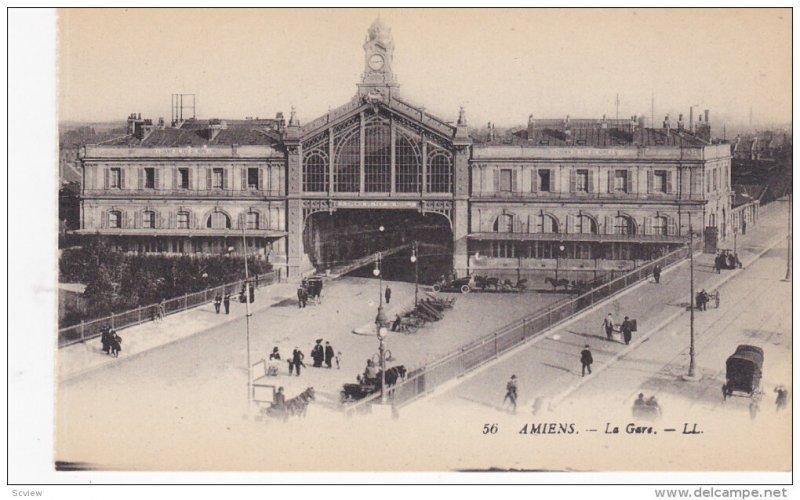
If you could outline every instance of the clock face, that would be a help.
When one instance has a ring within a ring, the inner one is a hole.
[[[373,54],[368,60],[368,64],[371,69],[376,71],[381,69],[384,64],[384,59],[381,55],[377,54]]]

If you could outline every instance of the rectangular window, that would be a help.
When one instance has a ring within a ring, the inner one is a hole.
[[[223,169],[219,168],[214,168],[212,174],[212,189],[223,189]]]
[[[147,228],[150,229],[155,228],[155,212],[148,211],[143,213],[142,218],[142,224],[143,228]]]
[[[581,192],[589,192],[589,174],[588,170],[576,170],[576,191]]]
[[[247,173],[247,185],[248,189],[259,189],[259,168],[248,168]]]
[[[509,169],[501,169],[500,172],[500,182],[499,191],[502,193],[512,193],[512,179],[513,171]]]
[[[259,214],[254,212],[248,212],[247,215],[247,228],[253,230],[259,229]]]
[[[113,211],[109,213],[109,227],[112,228],[120,228],[121,226],[121,213],[117,211]]]
[[[109,186],[110,188],[121,189],[121,168],[111,168],[110,171]]]
[[[715,192],[718,188],[718,169],[714,169],[713,172],[713,188]]]
[[[614,192],[627,192],[627,170],[616,170],[614,178]]]
[[[551,191],[551,185],[550,181],[551,179],[551,174],[550,170],[547,169],[543,170],[538,170],[539,182],[539,190],[542,191],[547,192]]]
[[[179,229],[188,229],[189,227],[189,213],[185,212],[179,212],[177,215],[177,225]]]
[[[653,191],[659,193],[667,193],[667,172],[663,170],[655,170],[653,178]]]
[[[178,170],[179,174],[179,189],[189,189],[189,169],[185,168],[181,168]]]
[[[147,189],[155,189],[155,168],[145,168],[144,171],[145,176],[144,181],[144,187]]]
[[[493,241],[491,247],[491,251],[490,253],[492,257],[501,258],[515,258],[515,249],[514,242],[508,241]]]

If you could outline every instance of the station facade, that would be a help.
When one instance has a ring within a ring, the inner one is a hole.
[[[432,115],[401,97],[392,67],[394,46],[390,30],[378,19],[369,29],[364,45],[364,71],[353,100],[302,126],[292,112],[287,124],[280,113],[274,120],[188,120],[165,126],[130,115],[128,136],[102,145],[87,145],[79,152],[83,173],[80,235],[107,235],[124,251],[184,254],[242,252],[245,240],[249,251],[296,275],[360,257],[387,244],[426,238],[452,256],[452,270],[459,275],[471,273],[521,277],[556,270],[590,273],[610,269],[626,269],[686,243],[690,228],[715,244],[728,237],[730,213],[730,146],[710,143],[707,114],[704,128],[690,131],[681,127],[645,128],[642,120],[528,120],[528,127],[499,141],[469,129],[463,108],[454,123]],[[387,230],[373,234],[377,225]]]

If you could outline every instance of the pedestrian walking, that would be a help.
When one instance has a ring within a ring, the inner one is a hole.
[[[708,293],[703,289],[702,289],[700,293],[700,305],[702,310],[705,311],[707,310],[707,304],[710,300],[710,297]]]
[[[341,351],[337,351],[335,358],[336,365],[337,369],[340,369],[340,363],[342,358],[342,354]]]
[[[110,355],[110,346],[111,342],[110,327],[107,326],[103,328],[101,336],[101,343],[103,352]]]
[[[325,363],[327,368],[332,368],[332,363],[335,356],[334,351],[329,341],[325,341]]]
[[[609,341],[613,340],[614,324],[613,317],[612,313],[608,313],[606,317],[603,322],[603,327],[604,327],[607,338]]]
[[[224,297],[223,303],[226,315],[230,313],[230,302],[231,296],[230,298],[230,293],[226,293]]]
[[[295,347],[292,354],[292,358],[289,362],[289,375],[291,375],[293,366],[297,376],[300,376],[300,366],[305,367],[303,362],[304,356],[297,346]]]
[[[721,291],[717,290],[714,295],[715,307],[717,309],[719,309],[720,305],[720,292]]]
[[[302,286],[300,287],[298,287],[297,292],[298,304],[298,308],[302,308],[303,307],[302,302],[303,304],[303,290]]]
[[[386,286],[385,293],[384,292],[386,304],[387,303],[388,305],[390,302],[391,297],[392,293],[391,288],[388,286]]]
[[[312,349],[311,354],[313,361],[313,367],[320,368],[324,359],[324,351],[323,347],[321,343],[323,339],[317,339],[315,345]]]
[[[624,342],[627,346],[629,344],[632,338],[632,327],[633,327],[632,323],[626,315],[620,329],[623,336]]]
[[[715,258],[714,263],[714,271],[718,274],[720,274],[722,265],[723,255],[720,253],[718,253]]]
[[[117,335],[116,331],[112,329],[110,332],[110,353],[113,357],[117,358],[122,349],[121,344],[122,340],[120,336]]]
[[[222,302],[222,296],[218,293],[215,297],[214,301],[214,305],[216,314],[219,314]]]
[[[742,223],[742,234],[745,235],[746,235],[746,226],[747,228],[746,220],[743,220]]]
[[[656,284],[660,283],[660,278],[662,269],[661,269],[660,265],[656,264],[653,268],[653,276]]]
[[[774,390],[777,395],[775,405],[776,403],[776,412],[786,408],[787,404],[788,395],[788,391],[786,387],[782,385],[778,385]]]
[[[159,322],[162,321],[165,316],[165,300],[162,298],[158,306],[158,318]]]
[[[514,412],[516,412],[518,394],[517,379],[515,375],[512,375],[506,386],[506,393],[503,402],[504,406],[507,400],[511,403]]]
[[[582,366],[582,377],[585,376],[586,370],[591,375],[592,371],[591,370],[591,366],[593,362],[593,358],[590,349],[590,347],[587,343],[584,348],[581,352],[581,356],[580,358]]]

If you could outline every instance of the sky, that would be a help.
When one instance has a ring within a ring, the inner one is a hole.
[[[649,122],[653,95],[657,126],[668,112],[673,123],[681,112],[687,121],[690,106],[696,105],[695,113],[710,108],[712,124],[749,125],[751,109],[753,125],[791,123],[791,10],[781,9],[366,9],[70,9],[58,11],[58,112],[60,121],[94,121],[123,120],[133,111],[147,118],[169,117],[172,93],[196,93],[198,118],[272,117],[295,106],[302,124],[352,99],[364,68],[363,44],[368,27],[378,15],[391,28],[395,45],[393,68],[403,97],[448,121],[457,119],[459,106],[464,106],[471,127],[491,121],[501,127],[526,124],[528,115],[543,118],[584,118],[616,117],[615,99],[619,95],[619,116],[645,115]]]

